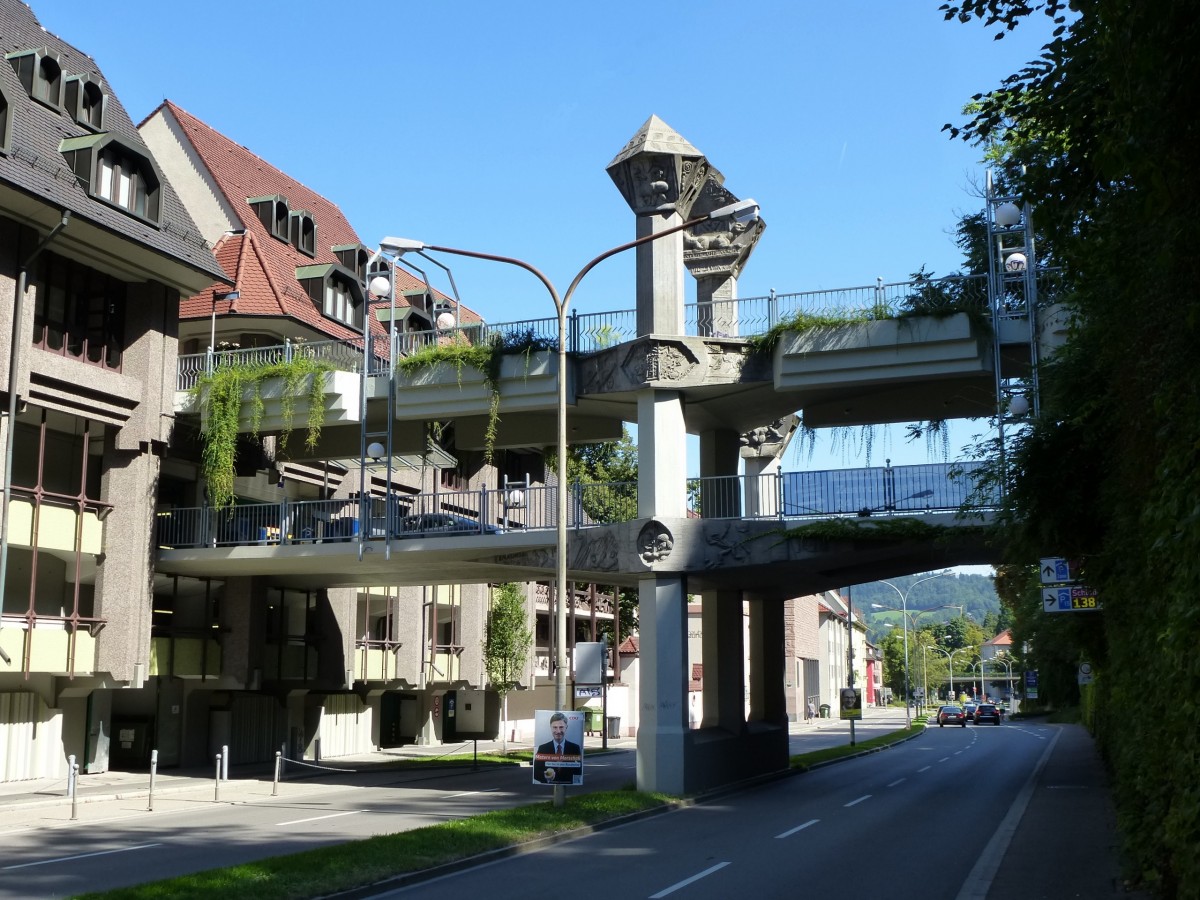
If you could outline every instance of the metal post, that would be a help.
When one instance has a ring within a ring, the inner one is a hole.
[[[72,821],[77,820],[77,778],[79,767],[78,762],[71,762],[70,790],[71,802],[71,815],[70,817]]]
[[[148,803],[148,811],[153,811],[154,790],[156,773],[158,761],[158,749],[153,749],[151,755]]]
[[[281,743],[281,750],[278,755],[279,759],[279,770],[281,778],[285,774],[286,768],[286,763],[287,741]]]
[[[282,762],[282,755],[280,751],[276,751],[275,756],[274,776],[273,781],[272,796],[277,796],[280,778]]]
[[[215,769],[214,792],[214,801],[219,801],[219,792],[221,777],[222,754],[217,754],[215,758]]]
[[[227,745],[222,745],[222,751],[221,758],[222,762],[221,767],[221,780],[228,780],[228,771],[229,751]]]
[[[76,761],[77,757],[73,754],[68,756],[68,772],[67,795],[73,797],[75,786],[75,779],[78,768]]]

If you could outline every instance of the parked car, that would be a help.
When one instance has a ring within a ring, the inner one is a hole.
[[[994,724],[999,725],[1001,720],[1001,710],[994,704],[980,704],[976,710],[974,720],[976,724],[981,724],[986,721]]]
[[[396,537],[442,536],[450,534],[496,534],[500,531],[499,527],[460,516],[447,513],[423,513],[403,517],[398,523],[394,533]]]
[[[957,724],[965,728],[966,726],[966,718],[962,708],[954,705],[940,706],[937,717],[939,727],[943,727],[947,724]]]
[[[967,721],[974,721],[975,713],[979,704],[974,701],[968,701],[963,704],[963,711]]]

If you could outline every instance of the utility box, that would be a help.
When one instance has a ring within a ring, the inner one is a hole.
[[[444,704],[446,718],[443,724],[443,740],[497,740],[500,732],[500,697],[495,691],[483,690],[461,689],[446,692]]]

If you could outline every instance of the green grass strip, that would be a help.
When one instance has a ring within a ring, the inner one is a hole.
[[[569,797],[564,807],[556,808],[549,802],[490,812],[459,820],[220,869],[209,870],[171,879],[80,896],[84,900],[210,900],[215,897],[253,897],[257,900],[301,900],[353,889],[491,851],[588,826],[672,803],[668,795],[630,791],[609,791]]]
[[[914,722],[909,727],[863,741],[856,742],[853,746],[849,744],[817,750],[791,757],[791,768],[801,771],[806,771],[815,765],[826,762],[856,755],[863,752],[881,749],[918,735],[926,731],[926,722]]]

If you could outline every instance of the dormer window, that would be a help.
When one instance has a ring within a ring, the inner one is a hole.
[[[12,108],[4,91],[2,86],[0,86],[0,153],[4,153],[8,151],[9,147],[9,138],[11,131],[11,112]]]
[[[62,70],[57,57],[46,48],[36,50],[12,52],[6,56],[22,84],[30,97],[56,109],[62,108]]]
[[[331,248],[342,267],[354,273],[359,281],[366,281],[367,265],[370,259],[371,253],[366,247],[360,244],[352,244],[350,245],[339,245]]]
[[[363,291],[361,283],[353,273],[339,265],[326,264],[300,267],[296,271],[297,279],[308,295],[326,317],[357,330],[361,329],[363,324]]]
[[[289,229],[290,212],[286,198],[280,195],[270,195],[261,197],[249,198],[247,202],[253,207],[257,216],[262,224],[273,237],[286,242],[290,240]]]
[[[312,213],[306,210],[299,210],[291,212],[289,233],[291,243],[301,252],[311,257],[316,257],[316,224]]]
[[[141,151],[128,146],[110,134],[97,134],[65,139],[60,143],[60,150],[71,169],[93,198],[106,202],[142,219],[157,225],[161,215],[161,177],[150,157]]]
[[[102,87],[87,76],[69,76],[65,83],[65,107],[78,123],[98,132],[102,127],[105,98]]]

